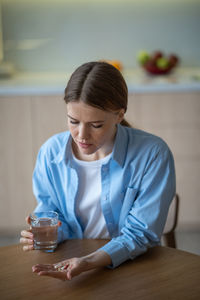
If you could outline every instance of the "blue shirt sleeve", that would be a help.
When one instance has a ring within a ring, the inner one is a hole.
[[[159,244],[166,220],[169,207],[175,193],[175,172],[173,156],[168,148],[165,147],[155,152],[149,160],[141,180],[141,185],[137,191],[137,195],[133,197],[135,190],[130,185],[128,193],[131,202],[131,197],[136,199],[132,199],[133,204],[125,220],[119,236],[114,238],[99,250],[102,250],[109,254],[112,260],[112,264],[109,268],[114,268],[129,259],[133,259],[145,252],[149,248]]]
[[[69,238],[68,234],[69,230],[68,226],[65,221],[64,217],[58,205],[57,197],[52,180],[51,173],[48,164],[48,159],[47,150],[44,144],[41,148],[38,154],[35,167],[33,174],[32,180],[33,186],[33,192],[35,197],[37,201],[37,207],[35,208],[35,212],[39,212],[52,211],[50,210],[57,212],[59,216],[59,220],[63,223],[58,229],[58,242],[61,242]]]

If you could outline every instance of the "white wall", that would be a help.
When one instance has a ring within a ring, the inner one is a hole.
[[[0,0],[2,3],[5,58],[13,62],[17,69],[24,71],[71,71],[75,67],[86,61],[100,59],[118,59],[122,61],[125,67],[133,67],[137,65],[136,55],[139,50],[144,48],[150,51],[158,49],[179,54],[182,60],[182,66],[200,66],[200,37],[199,33],[200,23],[200,0],[90,0]]]

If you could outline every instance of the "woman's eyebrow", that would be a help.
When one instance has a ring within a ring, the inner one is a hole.
[[[67,115],[68,117],[72,119],[77,121],[77,120],[68,114]]]
[[[97,121],[91,121],[87,123],[101,123],[105,121],[103,120],[99,120]],[[75,121],[79,121],[68,114],[67,115],[69,118],[74,120]]]

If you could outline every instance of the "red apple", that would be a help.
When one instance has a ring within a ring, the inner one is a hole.
[[[146,70],[151,73],[157,73],[157,69],[156,62],[155,60],[151,58],[146,64],[145,67]]]
[[[156,59],[163,57],[163,52],[162,52],[158,50],[156,52],[155,50],[153,54],[152,55],[152,59],[156,61],[158,60]]]
[[[175,54],[171,54],[169,57],[169,61],[170,67],[174,67],[176,64],[177,66],[177,64],[179,61],[178,55],[177,57]]]

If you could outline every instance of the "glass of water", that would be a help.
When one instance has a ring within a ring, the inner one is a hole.
[[[37,212],[30,214],[32,230],[34,243],[34,249],[39,250],[43,250],[46,252],[53,252],[57,246],[57,239],[58,219],[58,215],[56,212],[50,211],[46,211],[48,212]]]

